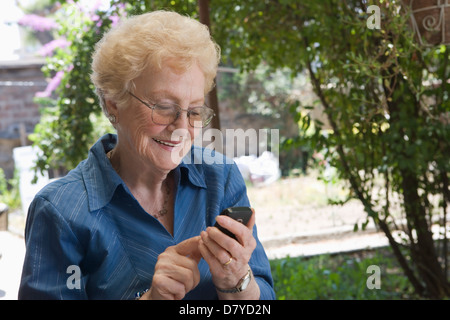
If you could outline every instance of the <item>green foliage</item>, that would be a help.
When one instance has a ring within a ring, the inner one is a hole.
[[[72,44],[66,48],[58,48],[52,56],[48,58],[43,69],[44,74],[50,78],[61,75],[61,81],[50,98],[36,98],[36,102],[41,103],[42,119],[31,138],[35,145],[43,151],[36,164],[36,169],[43,171],[52,168],[62,167],[69,170],[75,167],[79,162],[85,158],[91,145],[106,131],[99,130],[113,131],[113,127],[109,125],[101,118],[101,109],[93,85],[90,80],[91,66],[91,58],[95,44],[111,26],[113,22],[128,14],[138,14],[152,10],[161,9],[169,9],[188,14],[196,14],[196,1],[146,1],[142,0],[128,1],[111,0],[111,5],[108,9],[98,10],[94,12],[69,4],[64,1],[58,1],[61,5],[53,17],[60,27],[56,32],[55,38],[64,38]]]
[[[381,249],[374,252],[364,252],[357,254],[323,255],[311,257],[286,258],[270,261],[276,296],[278,300],[369,300],[392,299],[409,299],[414,298],[413,289],[403,274],[391,252],[386,249]],[[367,273],[367,268],[372,265],[379,266],[381,284],[380,289],[368,289],[366,282],[371,273]]]
[[[89,148],[98,137],[93,136],[93,124],[90,120],[92,115],[99,115],[101,111],[89,75],[92,51],[95,44],[100,38],[101,34],[110,26],[112,20],[105,20],[101,25],[96,23],[85,13],[73,6],[65,5],[57,13],[55,17],[60,26],[57,37],[63,37],[71,43],[69,47],[57,49],[54,55],[48,58],[42,72],[49,77],[61,75],[61,80],[53,95],[54,98],[36,98],[42,107],[42,121],[36,128],[34,134],[30,137],[44,153],[38,158],[37,167],[41,170],[46,170],[52,167],[64,167],[68,169],[74,168],[86,155]]]
[[[448,98],[449,47],[420,47],[410,25],[410,16],[400,1],[379,2],[365,1],[287,1],[247,1],[237,4],[224,1],[215,4],[213,32],[232,61],[246,70],[253,70],[263,61],[274,69],[287,67],[297,74],[307,69],[319,104],[324,109],[329,125],[314,120],[316,131],[311,135],[302,135],[287,142],[293,147],[306,145],[323,153],[325,163],[337,169],[338,179],[347,180],[353,195],[361,201],[367,213],[390,238],[397,227],[395,221],[403,217],[408,221],[403,233],[405,241],[399,244],[392,238],[391,244],[402,266],[418,293],[434,297],[450,296],[450,287],[445,264],[446,246],[435,248],[432,239],[431,224],[445,221],[445,214],[450,201],[449,190],[450,118],[450,103]],[[366,24],[368,17],[366,6],[370,4],[379,5],[381,13],[381,29],[369,29]],[[309,116],[304,113],[308,106],[301,103],[297,116],[306,129],[311,123]],[[408,260],[399,249],[400,245],[410,246],[412,259]]]
[[[10,210],[19,208],[21,205],[21,200],[19,190],[19,178],[18,171],[14,171],[14,177],[8,180],[5,176],[2,168],[0,168],[0,202],[6,204],[10,209]]]

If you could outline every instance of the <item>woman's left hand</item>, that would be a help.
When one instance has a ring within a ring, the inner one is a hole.
[[[217,288],[228,289],[235,287],[248,271],[248,263],[253,252],[256,247],[256,241],[253,235],[253,229],[255,222],[255,216],[253,208],[253,213],[249,221],[247,226],[240,223],[227,216],[217,216],[216,220],[222,227],[228,230],[236,236],[237,241],[225,234],[215,227],[209,227],[201,233],[201,239],[199,243],[199,248],[204,260],[208,263],[214,284]]]

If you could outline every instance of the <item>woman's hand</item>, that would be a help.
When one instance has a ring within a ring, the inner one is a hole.
[[[252,233],[255,222],[255,216],[253,208],[253,213],[249,221],[247,226],[226,216],[217,216],[216,220],[222,227],[233,233],[236,237],[237,241],[225,234],[215,227],[209,227],[201,233],[201,239],[199,245],[200,252],[209,266],[213,281],[216,288],[227,289],[234,288],[239,282],[248,272],[248,263],[253,252],[256,247],[256,242]],[[253,278],[251,287],[258,290],[249,290],[256,294],[259,298],[259,289]],[[236,294],[231,294],[231,298],[237,298]],[[250,298],[247,294],[245,298]]]
[[[156,265],[151,287],[149,291],[142,296],[142,299],[161,300],[181,300],[186,294],[197,286],[200,280],[200,273],[198,268],[198,264],[201,258],[199,247],[200,235],[186,240],[174,246],[168,247],[163,253],[159,255]]]

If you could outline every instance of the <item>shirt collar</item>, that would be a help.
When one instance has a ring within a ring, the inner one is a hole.
[[[81,169],[87,194],[90,211],[97,210],[107,205],[111,200],[118,186],[121,185],[128,190],[123,181],[114,169],[106,155],[106,153],[113,149],[117,143],[117,135],[113,134],[106,134],[97,141],[92,147],[89,152],[88,157],[82,164]],[[197,152],[193,152],[197,147],[193,146],[190,151],[175,170],[179,170],[181,181],[187,181],[194,186],[204,188],[206,188],[204,173],[203,168],[196,159]]]
[[[202,153],[203,148],[197,146],[192,146],[189,152],[185,156],[178,167],[180,168],[182,179],[187,177],[191,184],[202,188],[206,188],[204,169],[201,163],[203,151]]]

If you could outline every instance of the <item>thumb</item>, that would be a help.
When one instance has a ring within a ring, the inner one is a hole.
[[[247,222],[247,227],[251,230],[253,230],[253,228],[255,224],[256,220],[255,222],[255,212],[254,208],[251,208],[252,213],[251,218],[250,217],[248,224]]]
[[[175,247],[176,252],[180,255],[186,256],[193,259],[194,260],[198,263],[202,257],[200,252],[199,249],[200,236],[196,236],[183,241],[177,245]]]

